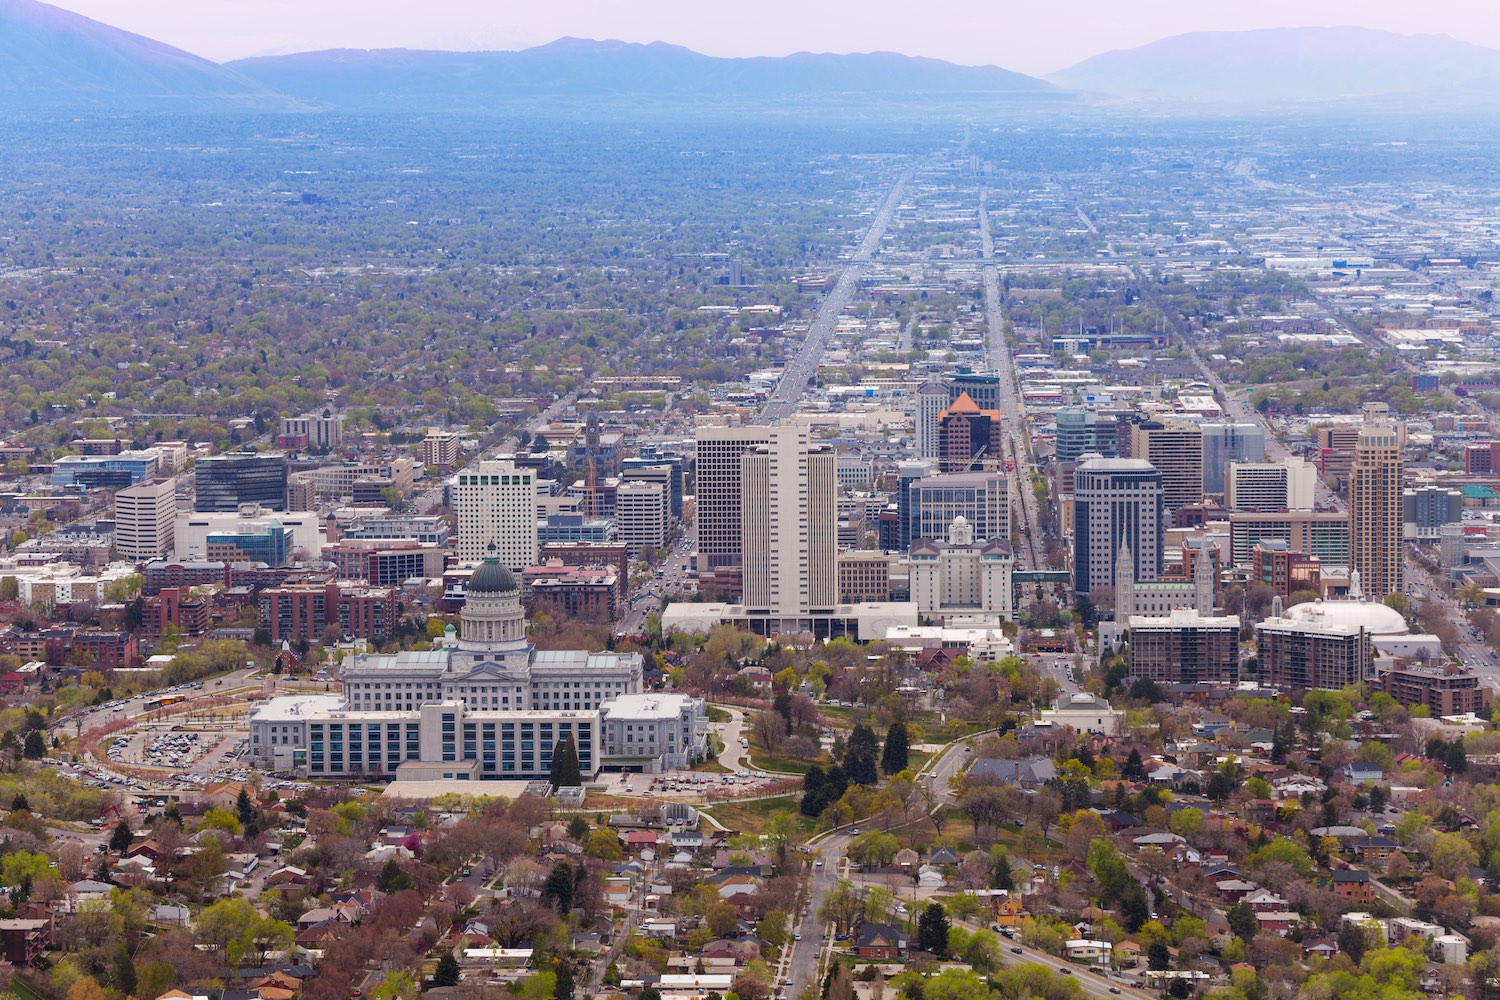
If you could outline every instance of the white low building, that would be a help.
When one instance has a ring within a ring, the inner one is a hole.
[[[903,626],[915,627],[919,622],[916,604],[909,602],[880,602],[839,604],[822,611],[783,615],[754,610],[740,604],[674,602],[661,612],[661,626],[664,634],[676,631],[705,634],[720,624],[731,624],[764,635],[786,635],[806,633],[822,636],[846,635],[861,641],[873,641],[887,638],[892,629]]]
[[[705,702],[701,699],[679,694],[639,694],[616,697],[603,707],[603,762],[612,766],[653,773],[672,768],[686,767],[707,755],[708,725]]]
[[[1123,710],[1115,710],[1105,698],[1085,693],[1077,693],[1059,698],[1052,709],[1042,711],[1039,718],[1042,723],[1060,727],[1068,726],[1076,732],[1112,736],[1118,734],[1123,726],[1126,714]]]
[[[888,629],[884,639],[893,646],[913,653],[928,649],[946,648],[967,650],[970,660],[992,663],[1015,654],[1015,644],[999,626],[987,627],[899,625]]]
[[[619,746],[637,745],[650,752],[631,755],[633,766],[653,769],[690,764],[708,750],[706,712],[702,700],[676,695],[643,697],[641,655],[535,650],[526,638],[524,615],[514,574],[492,557],[476,570],[470,582],[459,635],[434,651],[356,657],[343,671],[344,695],[293,696],[274,699],[251,714],[250,757],[257,765],[321,778],[396,778],[398,782],[516,781],[549,777],[554,751],[568,743],[576,750],[583,778],[597,775],[605,759],[604,719],[616,702],[625,699],[614,717],[621,725]]]

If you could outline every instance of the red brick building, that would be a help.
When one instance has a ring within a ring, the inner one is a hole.
[[[204,634],[209,627],[209,610],[207,601],[201,598],[193,599],[185,589],[169,587],[161,590],[157,595],[144,599],[142,607],[142,630],[144,635],[150,638],[159,638],[168,627],[175,628],[181,635],[196,636]]]
[[[269,632],[273,642],[319,639],[327,629],[333,628],[342,636],[380,641],[389,636],[400,617],[401,607],[398,592],[391,588],[346,588],[334,583],[320,585],[293,585],[263,589],[259,596],[260,625]]]

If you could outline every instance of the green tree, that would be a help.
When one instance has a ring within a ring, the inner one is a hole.
[[[556,960],[555,967],[556,979],[552,995],[555,1000],[573,1000],[575,989],[575,981],[571,966],[566,960]]]
[[[575,886],[575,875],[572,865],[565,861],[560,861],[554,866],[544,883],[542,890],[542,898],[552,903],[560,913],[565,915],[571,910]]]
[[[904,723],[897,721],[891,725],[887,732],[885,744],[882,752],[881,769],[885,775],[891,776],[907,769],[909,765],[910,748],[908,731]]]
[[[433,985],[439,987],[457,986],[460,981],[461,971],[459,964],[450,949],[445,949],[437,964],[433,978]]]
[[[1169,948],[1165,941],[1159,939],[1151,942],[1147,950],[1148,969],[1155,971],[1170,969],[1171,959]]]
[[[24,742],[23,756],[31,760],[38,760],[46,755],[46,746],[45,741],[40,731],[33,729],[27,733]]]
[[[121,853],[129,849],[133,840],[133,834],[128,824],[122,819],[114,826],[109,842],[109,849],[117,853]]]
[[[382,868],[377,877],[376,886],[381,892],[389,894],[413,888],[415,884],[410,876],[405,872],[394,858],[390,858]]]
[[[868,725],[861,723],[855,727],[846,746],[843,761],[843,769],[852,783],[868,786],[872,786],[878,783],[879,777],[876,764],[879,742],[873,731]]]
[[[569,821],[568,828],[568,834],[571,839],[578,842],[582,842],[583,838],[589,833],[591,828],[587,820],[580,816],[575,816]]]
[[[940,904],[934,902],[928,904],[921,914],[918,927],[918,947],[922,950],[941,957],[946,955],[950,924],[946,912]]]
[[[242,827],[249,827],[255,819],[255,811],[247,790],[242,788],[236,800],[236,816]]]
[[[121,939],[116,950],[112,964],[111,973],[112,984],[121,995],[127,997],[133,996],[137,988],[137,978],[135,966],[128,948],[125,942]]]
[[[553,755],[550,772],[550,781],[554,789],[561,787],[577,787],[583,784],[578,756],[572,740],[570,736],[557,745]]]
[[[1259,929],[1259,923],[1254,910],[1247,903],[1241,902],[1231,907],[1225,914],[1231,930],[1236,937],[1248,943],[1255,937]]]

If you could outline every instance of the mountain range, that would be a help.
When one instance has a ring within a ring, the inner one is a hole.
[[[1141,47],[1102,53],[1048,78],[1068,90],[1142,98],[1161,97],[1215,101],[1329,101],[1496,86],[1500,81],[1500,52],[1440,35],[1404,35],[1355,27],[1335,27],[1192,33],[1170,37]]]
[[[332,50],[218,63],[35,0],[0,0],[0,111],[300,111],[407,112],[541,109],[570,104],[582,107],[781,108],[962,102],[968,105],[1087,99],[1268,105],[1401,95],[1483,100],[1500,91],[1500,52],[1437,35],[1408,36],[1357,28],[1286,29],[1180,35],[1144,46],[1099,55],[1043,80],[993,66],[969,66],[891,53],[841,55],[800,53],[784,57],[717,58],[669,44],[565,39],[519,52]]]

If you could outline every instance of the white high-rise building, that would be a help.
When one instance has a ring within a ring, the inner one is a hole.
[[[940,417],[951,401],[948,387],[935,375],[917,389],[916,433],[918,457],[924,459],[937,459],[939,452],[939,436],[938,432]]]
[[[489,555],[491,546],[502,565],[518,571],[538,562],[537,524],[537,476],[532,470],[519,468],[510,460],[480,461],[456,475],[452,482],[452,500],[457,516],[458,533],[455,553],[460,561],[477,562]]]
[[[666,486],[659,482],[629,481],[620,484],[616,491],[616,505],[615,516],[621,540],[627,544],[630,558],[639,558],[646,549],[661,549],[666,543],[669,505]]]
[[[755,447],[741,455],[741,520],[744,606],[769,613],[771,617],[797,617],[832,608],[838,603],[836,453],[830,447],[813,445],[805,428],[777,427],[769,443]]]
[[[152,561],[173,551],[177,509],[175,477],[147,481],[118,491],[115,495],[115,548],[120,558],[136,563]]]
[[[1294,510],[1305,511],[1314,508],[1317,468],[1301,457],[1289,457],[1279,462],[1228,462],[1224,479],[1225,506],[1228,510],[1265,513]]]

